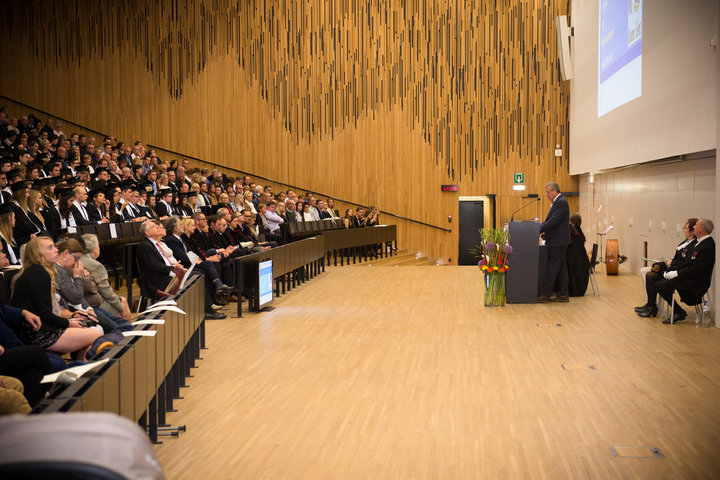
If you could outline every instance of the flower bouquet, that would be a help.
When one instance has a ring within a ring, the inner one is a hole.
[[[485,278],[485,306],[505,306],[505,274],[509,268],[507,263],[509,255],[512,253],[512,248],[509,244],[509,234],[506,230],[500,229],[480,229],[481,239],[481,243],[471,250],[479,259],[478,266],[483,271]]]

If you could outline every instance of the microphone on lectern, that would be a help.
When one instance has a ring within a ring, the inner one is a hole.
[[[514,215],[523,209],[532,204],[536,201],[540,201],[539,195],[537,194],[528,194],[528,196],[523,198],[532,198],[532,200],[526,204],[522,206],[514,212],[512,213],[511,218],[511,222],[514,221]]]

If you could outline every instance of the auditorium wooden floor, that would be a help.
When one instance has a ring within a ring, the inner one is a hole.
[[[623,272],[617,277],[598,276],[602,296],[571,299],[570,304],[514,305],[493,309],[483,308],[480,272],[474,267],[334,267],[277,300],[275,311],[207,323],[208,348],[169,420],[188,427],[179,438],[166,438],[156,451],[169,479],[411,479],[524,479],[719,478],[720,470],[717,444],[720,434],[720,330],[694,327],[693,315],[679,325],[662,325],[658,319],[641,319],[631,309],[644,301],[638,277]],[[657,447],[665,458],[653,458],[650,449],[623,449],[618,447]],[[611,447],[631,456],[614,457]]]

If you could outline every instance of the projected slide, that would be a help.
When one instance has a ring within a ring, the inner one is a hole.
[[[598,118],[623,104],[641,96],[642,64],[642,0],[600,0],[599,4],[598,99]]]

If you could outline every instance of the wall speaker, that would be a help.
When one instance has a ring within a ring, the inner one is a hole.
[[[569,80],[573,78],[573,67],[570,52],[570,36],[572,35],[566,15],[561,15],[556,17],[556,27],[558,52],[561,80]]]

